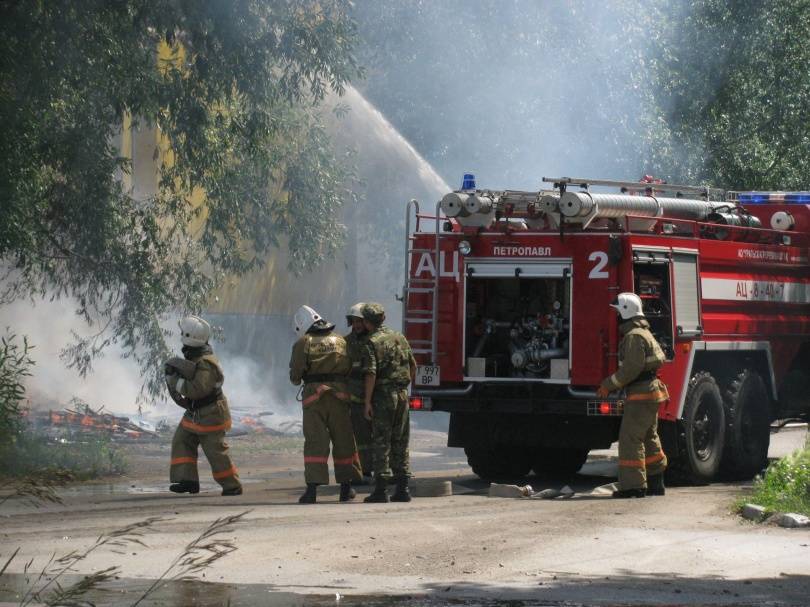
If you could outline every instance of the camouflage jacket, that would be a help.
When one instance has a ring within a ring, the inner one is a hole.
[[[370,346],[371,364],[368,372],[376,375],[375,386],[394,385],[402,387],[406,386],[411,382],[410,371],[410,365],[415,363],[411,347],[403,335],[385,326],[381,326],[369,335],[368,339]]]
[[[306,333],[293,346],[290,364],[290,379],[294,386],[304,382],[303,397],[304,403],[311,402],[311,397],[315,396],[327,389],[333,390],[342,398],[347,397],[347,377],[352,368],[345,339],[334,331]]]
[[[352,331],[344,338],[346,341],[348,354],[351,360],[352,367],[348,379],[348,391],[351,397],[351,401],[355,403],[364,403],[365,376],[372,372],[373,358],[368,340],[367,334],[359,335]]]
[[[660,346],[650,331],[650,325],[645,318],[635,318],[622,323],[619,328],[623,336],[618,353],[619,367],[617,371],[602,382],[602,386],[612,391],[625,387],[628,400],[666,400],[668,396],[665,385],[655,376],[655,372],[665,362],[665,356]]]

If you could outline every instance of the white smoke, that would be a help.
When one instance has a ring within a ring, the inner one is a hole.
[[[51,300],[42,299],[34,301],[19,300],[0,308],[0,325],[6,334],[13,333],[20,339],[25,335],[33,348],[30,356],[35,362],[33,376],[27,379],[26,396],[32,407],[58,408],[67,404],[75,397],[97,409],[103,407],[109,412],[130,413],[137,411],[137,403],[142,383],[140,371],[134,360],[123,357],[124,353],[120,347],[114,344],[105,349],[102,356],[93,361],[93,372],[83,379],[76,370],[69,369],[60,357],[60,352],[71,342],[73,332],[84,338],[98,332],[98,328],[87,325],[76,316],[78,306],[67,299]]]

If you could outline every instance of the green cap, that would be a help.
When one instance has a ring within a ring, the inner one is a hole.
[[[378,303],[366,303],[363,307],[362,311],[363,319],[368,321],[377,326],[381,325],[384,319],[385,311],[383,306]]]

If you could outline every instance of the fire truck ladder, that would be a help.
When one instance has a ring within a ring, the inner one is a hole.
[[[435,364],[437,359],[438,318],[439,262],[439,242],[440,208],[438,204],[435,216],[421,215],[418,200],[413,199],[407,204],[406,216],[405,280],[401,296],[403,333],[405,333],[407,326],[417,324],[430,326],[430,339],[413,339],[409,340],[415,354],[428,354],[430,364]],[[431,219],[436,221],[436,249],[422,248],[414,248],[415,234],[420,231],[420,219]],[[434,255],[434,278],[415,278],[411,276],[412,258],[414,253],[430,253]],[[410,294],[423,294],[428,296],[429,301],[428,305],[420,309],[411,307]],[[411,222],[412,210],[415,218],[415,227],[414,234],[411,233]]]

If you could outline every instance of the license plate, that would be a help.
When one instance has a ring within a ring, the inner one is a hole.
[[[415,385],[418,386],[438,386],[440,382],[440,366],[417,366],[416,372]]]

